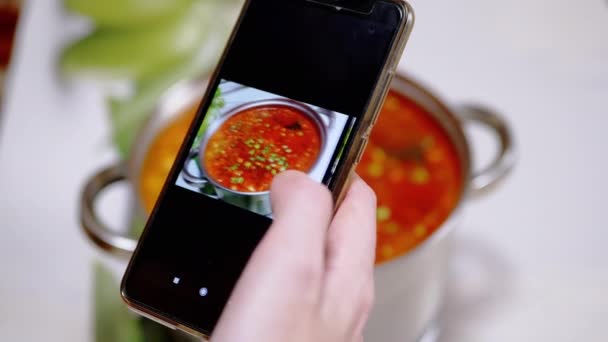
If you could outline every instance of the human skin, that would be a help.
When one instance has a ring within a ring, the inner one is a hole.
[[[288,171],[276,176],[271,188],[274,222],[253,254],[232,295],[211,338],[211,342],[350,342],[363,340],[363,332],[373,301],[374,291],[373,274],[376,240],[376,198],[373,191],[357,174],[353,176],[343,201],[335,212],[331,194],[327,188],[300,172]]]

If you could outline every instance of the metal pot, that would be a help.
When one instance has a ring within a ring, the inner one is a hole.
[[[483,107],[475,105],[465,105],[449,106],[417,82],[402,76],[397,76],[392,83],[392,90],[404,95],[431,114],[447,133],[458,154],[462,172],[464,185],[459,204],[444,224],[424,242],[408,253],[377,266],[375,270],[376,302],[366,330],[366,337],[370,341],[394,342],[432,340],[438,329],[437,317],[440,311],[446,286],[448,261],[452,233],[461,220],[462,205],[467,201],[485,194],[501,181],[509,172],[515,164],[515,151],[512,134],[505,120],[499,115]],[[493,132],[498,139],[500,147],[497,154],[490,165],[480,170],[473,170],[471,151],[471,142],[463,132],[468,124],[480,125]]]
[[[382,342],[411,342],[420,340],[436,327],[436,319],[441,308],[445,286],[451,233],[460,221],[463,203],[484,194],[506,176],[515,163],[514,146],[512,136],[507,124],[500,116],[485,108],[473,105],[449,106],[417,82],[402,76],[396,76],[392,84],[392,89],[414,101],[432,115],[448,134],[459,156],[463,176],[464,188],[459,205],[444,224],[430,237],[413,251],[377,266],[375,271],[376,289],[376,303],[365,333],[367,340]],[[101,223],[94,210],[94,202],[100,192],[114,182],[129,180],[137,196],[139,171],[149,145],[160,129],[170,119],[200,99],[205,85],[199,82],[182,84],[173,89],[162,99],[154,115],[140,133],[130,161],[112,166],[93,176],[85,187],[81,202],[81,223],[89,237],[100,247],[111,253],[128,257],[138,242],[127,235],[110,230]],[[498,154],[490,165],[479,171],[473,170],[470,141],[463,132],[468,124],[477,124],[485,127],[498,137],[500,145]],[[143,216],[143,209],[138,209]]]
[[[289,107],[308,116],[315,123],[320,135],[320,151],[316,162],[308,172],[313,172],[319,167],[318,162],[326,147],[328,132],[335,120],[335,112],[319,109],[315,110],[305,104],[285,98],[277,98],[250,102],[238,106],[224,113],[210,125],[199,145],[192,149],[182,171],[182,177],[188,184],[202,189],[210,183],[213,187],[214,194],[207,193],[207,196],[213,197],[238,206],[244,207],[262,215],[270,215],[272,211],[269,190],[257,192],[246,192],[233,190],[222,185],[212,178],[206,166],[204,156],[209,140],[223,125],[230,118],[246,110],[269,106],[280,106]],[[195,175],[191,170],[191,165],[193,161],[197,162],[201,174]]]

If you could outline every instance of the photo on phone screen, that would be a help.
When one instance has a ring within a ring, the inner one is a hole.
[[[190,153],[176,181],[175,185],[265,216],[273,217],[268,194],[274,176],[286,170],[297,170],[308,174],[313,179],[320,183],[339,161],[340,151],[348,139],[348,129],[356,122],[347,115],[227,80],[222,79],[214,93],[214,97],[190,149]]]

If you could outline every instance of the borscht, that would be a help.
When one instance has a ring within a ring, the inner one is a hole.
[[[239,192],[263,192],[269,190],[273,177],[280,172],[287,170],[295,170],[307,172],[313,167],[318,158],[321,151],[321,137],[318,125],[309,115],[296,108],[284,105],[265,105],[244,110],[228,118],[208,140],[204,154],[204,166],[209,178],[225,188]]]

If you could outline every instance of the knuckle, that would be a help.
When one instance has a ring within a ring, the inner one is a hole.
[[[320,202],[325,205],[331,205],[332,201],[332,196],[330,190],[325,186],[320,183],[313,180],[309,177],[296,171],[285,171],[294,174],[298,173],[298,176],[290,178],[295,184],[295,186],[298,190],[299,195]]]
[[[312,286],[316,286],[319,282],[321,278],[321,271],[320,267],[313,262],[305,259],[293,262],[290,268],[291,270],[292,280],[294,281],[294,285],[300,288],[308,289]]]
[[[365,197],[369,199],[369,201],[376,205],[377,201],[377,196],[375,192],[366,182],[362,181],[360,183],[360,190]]]

